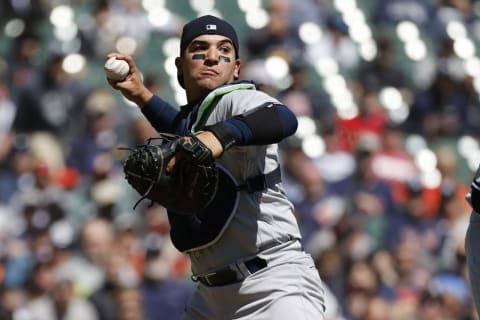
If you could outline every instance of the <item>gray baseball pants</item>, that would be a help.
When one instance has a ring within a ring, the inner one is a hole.
[[[182,320],[293,320],[324,320],[325,295],[318,272],[310,256],[305,255],[287,263],[269,266],[250,275],[241,282],[223,286],[211,287],[199,284],[191,301]]]

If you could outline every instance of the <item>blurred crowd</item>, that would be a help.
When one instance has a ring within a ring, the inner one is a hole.
[[[463,69],[454,44],[445,29],[446,21],[459,21],[476,41],[480,41],[480,2],[475,0],[377,0],[358,2],[372,28],[377,51],[373,59],[365,59],[348,32],[349,26],[336,9],[334,0],[270,0],[262,2],[270,19],[260,30],[247,25],[240,13],[233,19],[244,23],[238,26],[241,38],[242,78],[252,79],[291,108],[299,118],[302,133],[305,123],[312,123],[319,144],[309,144],[299,133],[280,144],[285,190],[295,206],[305,248],[314,257],[327,291],[327,320],[476,319],[465,268],[464,238],[470,212],[464,197],[476,164],[470,164],[459,150],[459,138],[470,137],[473,142],[480,138],[480,102],[474,77]],[[163,72],[152,72],[165,64],[154,39],[179,35],[183,22],[193,17],[191,12],[174,12],[180,2],[164,1],[172,10],[168,25],[151,25],[145,5],[154,2],[135,0],[109,1],[66,1],[80,18],[73,41],[60,41],[51,33],[52,12],[62,1],[4,1],[0,2],[0,246],[0,319],[31,320],[91,320],[178,319],[195,285],[190,279],[189,259],[174,249],[169,239],[169,226],[164,208],[144,201],[132,209],[139,196],[125,182],[121,165],[127,151],[121,149],[143,143],[157,134],[137,109],[110,88],[104,78],[102,67],[107,52],[120,50],[116,42],[123,35],[138,41],[133,54],[145,67],[145,82],[157,95],[171,97],[171,85]],[[346,118],[325,91],[312,66],[321,56],[335,60],[359,111]],[[429,53],[421,62],[409,63],[392,29],[400,21],[412,21],[430,42]],[[395,88],[409,110],[401,121],[390,116],[381,95],[383,88]],[[432,152],[429,161],[435,165],[436,183],[426,183],[417,154],[408,145],[419,143]],[[266,73],[264,61],[275,54],[288,62],[288,81],[279,83]],[[299,36],[299,27],[307,21],[323,27],[322,39],[309,47]],[[66,71],[65,58],[73,52],[84,56],[94,76]],[[230,1],[231,12],[239,12],[236,1]],[[479,152],[476,144],[471,142],[471,153]],[[200,1],[190,1],[191,9]]]

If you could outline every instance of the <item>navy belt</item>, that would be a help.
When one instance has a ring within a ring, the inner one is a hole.
[[[250,274],[252,274],[266,267],[267,265],[267,261],[259,257],[254,258],[241,263],[237,263],[231,266],[223,268],[219,270],[205,275],[197,276],[192,276],[192,281],[198,281],[207,286],[220,286],[227,285],[239,282],[243,280]]]

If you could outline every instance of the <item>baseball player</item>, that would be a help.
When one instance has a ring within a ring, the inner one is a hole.
[[[296,132],[297,120],[293,113],[278,100],[257,89],[253,82],[238,81],[240,71],[239,44],[236,32],[229,23],[209,14],[192,20],[183,27],[180,45],[180,56],[175,59],[179,84],[185,89],[188,103],[179,110],[152,93],[144,86],[132,57],[115,53],[108,55],[128,61],[130,72],[125,80],[109,83],[116,89],[139,106],[146,117],[159,132],[166,132],[185,136],[194,134],[211,152],[221,172],[219,192],[207,209],[198,214],[187,216],[168,210],[172,240],[177,249],[189,255],[191,261],[192,277],[198,284],[194,295],[185,312],[184,319],[288,319],[317,320],[325,318],[325,292],[311,256],[304,251],[300,242],[301,237],[293,211],[293,207],[282,187],[277,143]],[[178,160],[175,156],[167,165],[170,171]]]
[[[466,233],[465,244],[467,266],[474,304],[479,318],[480,318],[480,242],[480,169],[480,165],[476,172],[473,180],[471,184],[471,190],[466,197],[473,209],[471,215],[469,225]]]

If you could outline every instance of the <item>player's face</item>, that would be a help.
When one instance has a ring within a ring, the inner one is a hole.
[[[179,73],[183,78],[185,88],[187,92],[188,100],[191,101],[201,98],[217,87],[230,82],[239,77],[240,60],[235,58],[235,50],[230,39],[224,36],[218,35],[201,35],[193,40],[186,49],[182,56],[176,60],[176,65]]]

